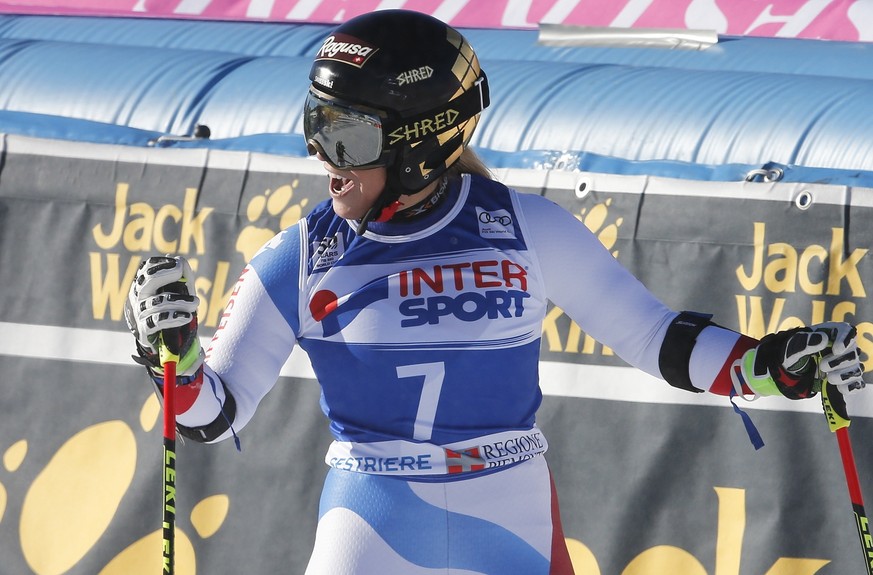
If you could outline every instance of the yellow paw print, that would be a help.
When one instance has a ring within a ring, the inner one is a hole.
[[[606,248],[610,250],[615,246],[618,238],[618,228],[623,224],[623,218],[619,217],[612,223],[606,224],[609,208],[612,202],[612,197],[603,202],[597,204],[590,209],[586,208],[581,209],[576,218],[584,223],[588,229],[592,231]],[[613,257],[618,257],[618,249],[612,252]]]
[[[54,454],[28,487],[21,508],[19,534],[23,558],[34,575],[61,575],[74,567],[92,550],[107,531],[133,481],[136,468],[137,448],[134,432],[128,424],[120,420],[110,420],[87,427],[69,438]],[[125,548],[100,570],[98,575],[133,575],[158,573],[162,566],[162,532],[159,524],[157,529]],[[201,540],[214,535],[224,522],[229,508],[228,495],[218,494],[203,499],[195,505],[190,515],[190,521]],[[176,526],[175,572],[179,575],[196,575],[195,547],[190,537]],[[22,439],[7,448],[2,457],[3,466],[8,473],[19,473],[27,457],[28,441]],[[160,415],[160,407],[157,399],[152,393],[140,412],[140,424],[146,432],[153,429]],[[9,498],[7,490],[0,482],[0,523],[3,519]]]
[[[303,209],[309,201],[304,197],[299,203],[293,204],[294,192],[299,184],[299,180],[294,180],[291,184],[282,186],[273,191],[268,189],[262,194],[253,198],[249,203],[246,210],[246,216],[249,223],[240,233],[237,239],[235,250],[242,254],[245,262],[249,262],[259,248],[272,238],[275,234],[297,222],[303,216]],[[278,230],[269,226],[270,221],[279,216]]]

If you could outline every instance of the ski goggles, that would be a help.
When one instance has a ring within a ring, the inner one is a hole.
[[[312,147],[336,168],[344,169],[377,164],[383,155],[383,119],[376,113],[370,113],[345,105],[341,101],[324,99],[310,90],[305,101],[303,114],[304,134],[308,148]]]
[[[339,169],[383,165],[388,164],[392,153],[401,146],[414,145],[438,133],[457,127],[486,108],[490,102],[487,79],[483,71],[475,82],[474,87],[442,106],[410,116],[400,117],[397,113],[380,112],[358,108],[342,101],[323,97],[315,88],[310,88],[304,105],[303,118],[304,135],[310,153],[318,152],[332,165]]]

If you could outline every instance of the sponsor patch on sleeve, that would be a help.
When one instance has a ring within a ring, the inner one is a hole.
[[[515,235],[513,219],[510,213],[504,209],[489,211],[477,206],[476,210],[478,221],[480,236],[484,238],[495,238],[516,239]]]

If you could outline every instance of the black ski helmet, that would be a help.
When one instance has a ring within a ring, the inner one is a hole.
[[[401,195],[417,192],[435,181],[457,160],[468,143],[478,122],[479,114],[489,103],[487,79],[471,46],[458,31],[433,17],[422,13],[404,10],[381,10],[356,17],[340,25],[326,38],[316,54],[309,77],[312,82],[310,98],[315,94],[325,102],[335,102],[359,110],[375,112],[381,120],[381,149],[366,159],[364,165],[385,165],[389,175],[384,206]],[[331,142],[329,134],[321,141],[306,134],[310,152],[333,152],[332,146],[336,147],[341,161],[349,142]],[[305,114],[315,117],[317,113],[308,104]],[[312,119],[304,117],[304,121],[313,133],[317,127],[307,123]],[[372,139],[362,138],[362,142],[373,147]],[[330,123],[328,119],[319,124],[323,127]]]

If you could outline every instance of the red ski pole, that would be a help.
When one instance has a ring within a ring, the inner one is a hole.
[[[163,475],[162,528],[162,574],[169,575],[174,575],[175,527],[176,497],[176,488],[175,484],[176,474],[175,464],[176,456],[175,442],[176,436],[175,401],[176,373],[176,367],[179,359],[178,350],[172,351],[164,332],[162,331],[159,352],[164,371],[163,400]],[[171,332],[175,330],[165,330]]]
[[[873,540],[867,515],[864,506],[861,488],[854,456],[848,431],[850,421],[843,396],[833,385],[828,383],[822,388],[822,400],[829,427],[836,434],[850,498],[863,552],[867,575],[873,575]]]

